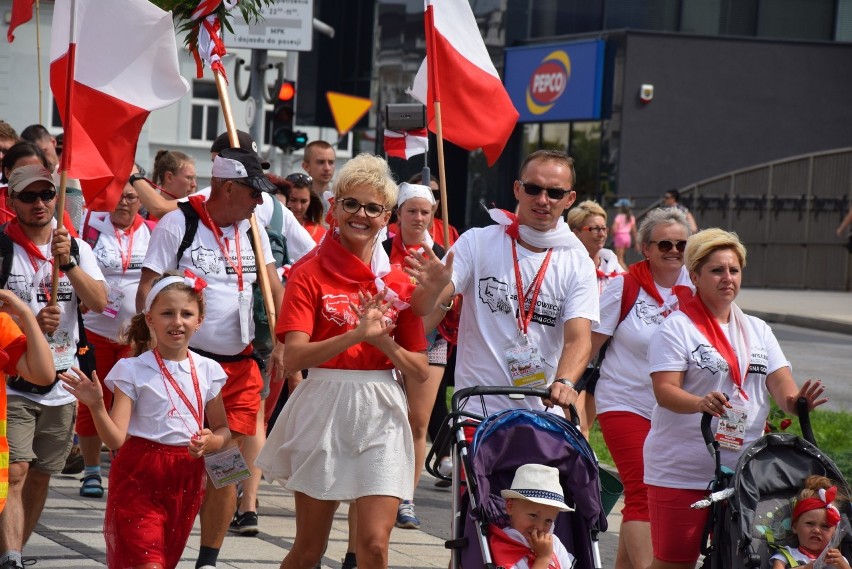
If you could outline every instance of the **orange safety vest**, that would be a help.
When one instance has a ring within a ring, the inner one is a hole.
[[[8,314],[0,312],[0,366],[6,373],[13,372],[20,357],[26,350],[25,338],[21,330]],[[0,512],[4,510],[8,492],[9,480],[9,447],[7,437],[7,398],[5,374],[0,389]],[[5,348],[22,337],[24,342],[22,351],[19,343],[15,350],[10,350],[12,354],[6,352]]]

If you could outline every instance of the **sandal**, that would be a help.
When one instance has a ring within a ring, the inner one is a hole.
[[[95,474],[91,474],[82,478],[82,485],[79,492],[81,497],[94,498],[102,498],[104,494],[104,489],[102,485],[102,479],[100,475]]]

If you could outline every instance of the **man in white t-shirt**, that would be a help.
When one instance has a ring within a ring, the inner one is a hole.
[[[152,234],[137,293],[137,308],[141,308],[155,278],[170,270],[189,270],[206,281],[208,286],[204,290],[206,312],[203,324],[190,342],[190,349],[221,363],[228,376],[222,395],[234,440],[255,434],[263,380],[257,362],[253,357],[254,322],[252,316],[252,285],[257,278],[255,256],[249,235],[249,218],[260,203],[263,192],[276,190],[263,173],[256,153],[236,148],[221,151],[214,161],[210,196],[194,195],[176,211],[169,213],[160,220]],[[213,567],[236,508],[236,491],[232,484],[217,490],[209,481],[201,514],[201,545],[197,567]],[[275,267],[267,235],[261,230],[260,238],[266,265],[257,269],[267,271],[275,305],[280,307],[283,296],[283,288]],[[198,218],[196,231],[191,243],[176,257],[187,228],[187,219]],[[273,374],[280,363],[283,345],[279,344],[273,352]]]
[[[91,310],[103,311],[107,303],[105,280],[90,247],[84,241],[75,238],[79,261],[72,254],[71,240],[66,229],[55,229],[56,190],[52,174],[40,164],[18,167],[10,174],[9,203],[17,216],[5,227],[3,238],[11,241],[12,262],[3,284],[31,307],[50,347],[57,373],[77,366],[78,318],[77,298]],[[72,442],[76,400],[59,381],[48,387],[37,386],[19,377],[10,377],[7,381],[8,402],[9,486],[6,507],[0,515],[0,549],[9,559],[9,552],[20,553],[30,536],[44,507],[51,475],[62,470]],[[50,302],[53,263],[58,263],[60,272],[55,304]]]
[[[434,255],[415,256],[411,272],[420,281],[411,303],[419,314],[430,314],[438,306],[446,310],[453,294],[462,294],[464,298],[459,331],[458,355],[455,376],[457,388],[487,385],[545,388],[552,385],[551,401],[562,406],[576,402],[577,394],[573,387],[584,371],[589,358],[591,325],[598,320],[598,292],[595,268],[586,250],[562,219],[562,214],[575,200],[573,159],[561,152],[541,150],[527,156],[512,189],[518,202],[517,219],[505,211],[500,225],[471,229],[463,234],[450,250],[443,265]],[[543,409],[543,403],[530,397],[521,402],[501,396],[486,398],[488,413],[508,408]]]

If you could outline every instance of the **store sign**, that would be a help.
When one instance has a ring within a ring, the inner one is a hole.
[[[591,40],[562,44],[530,47],[510,48],[505,49],[505,82],[508,93],[520,115],[519,122],[545,122],[579,120],[592,120],[600,118],[604,47],[604,40]]]

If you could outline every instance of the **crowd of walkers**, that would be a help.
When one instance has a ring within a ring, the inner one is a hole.
[[[349,502],[349,544],[343,567],[387,567],[391,529],[419,527],[413,496],[436,423],[440,425],[448,377],[460,388],[483,384],[549,388],[549,400],[486,397],[487,411],[521,407],[558,413],[577,404],[585,436],[597,420],[626,490],[616,568],[664,569],[695,566],[707,512],[688,508],[702,495],[714,471],[697,426],[701,413],[714,415],[724,466],[733,467],[742,450],[761,435],[773,399],[786,412],[803,396],[813,408],[826,402],[821,382],[808,380],[799,388],[769,326],[736,307],[747,252],[736,234],[713,228],[697,231],[693,217],[675,200],[636,219],[624,201],[610,227],[602,204],[576,201],[574,160],[559,151],[539,150],[526,157],[512,186],[515,210],[489,210],[495,225],[442,235],[435,181],[416,179],[397,185],[385,159],[362,153],[335,173],[334,148],[321,140],[307,146],[301,172],[282,177],[269,175],[252,138],[243,132],[235,149],[223,133],[211,146],[211,187],[198,189],[194,160],[176,150],[158,153],[151,178],[136,164],[115,208],[58,224],[55,138],[33,127],[27,142],[0,120],[0,150],[5,186],[0,189],[0,359],[8,380],[0,398],[6,434],[8,490],[0,520],[0,569],[22,568],[22,553],[45,504],[50,477],[62,470],[76,434],[84,462],[80,496],[107,500],[104,531],[109,567],[176,567],[198,514],[202,527],[196,568],[215,568],[226,533],[257,534],[257,489],[262,476],[295,493],[296,538],[281,568],[316,568],[324,555],[336,509]],[[512,538],[549,557],[540,524],[526,538],[519,515],[530,507],[528,495],[514,493]],[[107,482],[100,470],[102,444],[116,452]],[[268,282],[266,300],[277,313],[272,340],[260,284]],[[643,259],[625,266],[632,244]],[[606,249],[610,232],[617,252]]]

